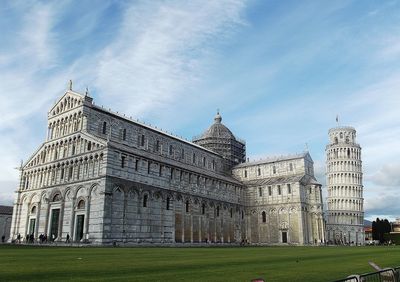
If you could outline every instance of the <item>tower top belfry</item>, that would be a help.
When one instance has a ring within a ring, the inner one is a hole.
[[[354,127],[348,126],[338,126],[330,129],[328,134],[329,134],[330,143],[331,145],[344,144],[342,143],[348,144],[352,144],[356,143],[356,131]]]

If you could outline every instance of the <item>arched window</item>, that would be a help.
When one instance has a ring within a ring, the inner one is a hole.
[[[244,177],[247,178],[247,170],[245,170],[244,173]]]
[[[166,209],[169,210],[170,210],[170,199],[171,198],[167,197],[166,204]]]
[[[56,193],[58,194],[55,194],[52,200],[54,202],[61,201],[61,197],[60,194]]]
[[[202,213],[204,216],[205,212],[205,205],[203,202],[202,207]]]
[[[148,195],[144,195],[143,198],[143,207],[147,207]]]
[[[262,222],[265,223],[266,223],[266,213],[264,210],[262,213]]]
[[[36,214],[36,206],[33,206],[31,210],[31,214]]]
[[[219,217],[219,209],[220,211],[219,206],[217,206],[216,211],[216,216]]]
[[[258,168],[258,176],[262,175],[261,174],[261,170],[262,169]]]
[[[350,158],[350,149],[348,147],[347,152],[347,157]]]
[[[338,144],[338,138],[336,136],[334,139],[334,144]]]
[[[77,209],[84,209],[85,207],[85,201],[83,200],[81,200],[78,202]]]

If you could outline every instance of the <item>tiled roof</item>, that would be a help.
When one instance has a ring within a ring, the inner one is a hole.
[[[247,162],[239,164],[233,168],[235,168],[247,167],[252,166],[259,165],[276,162],[286,160],[296,159],[303,158],[307,156],[308,152],[305,152],[303,153],[291,155],[281,156],[271,157],[263,159],[256,161]]]
[[[4,206],[0,205],[0,214],[3,214],[12,215],[13,209],[13,207],[11,206]]]
[[[246,185],[253,186],[274,185],[274,184],[289,183],[300,182],[304,185],[314,184],[315,185],[320,185],[314,177],[302,174],[298,175],[295,175],[283,177],[273,177],[260,179],[256,179],[242,182]]]

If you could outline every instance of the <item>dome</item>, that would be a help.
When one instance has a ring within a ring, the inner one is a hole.
[[[214,124],[210,126],[210,128],[203,133],[200,137],[199,139],[213,138],[217,138],[236,139],[232,132],[224,125],[221,123],[222,119],[222,118],[219,112],[218,111],[214,119]]]

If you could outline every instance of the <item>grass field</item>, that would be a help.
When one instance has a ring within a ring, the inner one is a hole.
[[[254,278],[262,277],[268,281],[330,281],[345,277],[350,274],[372,272],[367,261],[373,261],[382,267],[400,266],[400,247],[396,246],[386,247],[256,247],[234,248],[97,248],[34,247],[30,246],[12,246],[2,245],[0,249],[0,281],[53,281],[57,280],[92,281],[110,280],[116,281],[249,281]]]

